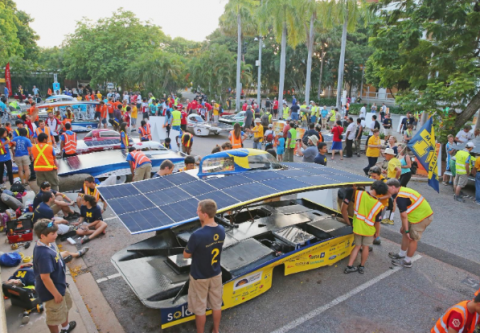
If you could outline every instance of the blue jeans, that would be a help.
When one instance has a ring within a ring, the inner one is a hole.
[[[291,120],[299,120],[299,116],[298,112],[292,112],[291,115]]]
[[[475,179],[475,194],[476,202],[479,203],[480,203],[480,171],[477,171]]]
[[[262,142],[253,142],[253,149],[257,149],[261,150],[262,148]]]

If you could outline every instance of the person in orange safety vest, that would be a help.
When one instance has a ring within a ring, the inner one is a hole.
[[[151,178],[151,174],[152,164],[150,159],[141,151],[137,151],[134,147],[129,147],[129,153],[126,160],[129,162],[132,175],[133,175],[133,182],[137,181]]]
[[[193,143],[193,135],[189,133],[184,133],[182,136],[181,140],[182,150],[185,154],[190,155]]]
[[[40,133],[37,138],[38,144],[33,145],[32,150],[33,157],[34,163],[34,169],[36,173],[37,183],[39,188],[43,182],[48,181],[51,185],[52,190],[59,191],[59,184],[57,172],[57,164],[55,156],[55,151],[53,148],[53,146],[47,143],[48,139],[48,135],[45,133]]]
[[[150,125],[144,120],[141,121],[141,126],[138,131],[140,135],[140,140],[143,141],[150,141],[152,140],[151,129]]]
[[[438,320],[430,332],[433,333],[473,333],[476,331],[476,327],[480,324],[480,295],[477,295],[472,301],[463,301],[449,308]]]
[[[77,149],[77,138],[76,133],[74,133],[71,129],[71,124],[66,122],[65,127],[66,131],[61,135],[61,149],[63,153],[63,158],[77,155],[76,151]]]

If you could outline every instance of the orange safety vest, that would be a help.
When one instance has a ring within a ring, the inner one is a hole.
[[[52,91],[51,88],[49,88],[47,93],[48,95],[52,95]]]
[[[39,144],[33,145],[32,150],[33,155],[34,159],[34,171],[51,171],[57,169],[55,162],[55,157],[53,154],[53,148],[50,144],[41,143]]]
[[[8,153],[8,149],[10,148],[6,148],[5,145],[9,144],[10,140],[7,138],[3,140],[5,140],[5,141],[4,143],[2,139],[0,142],[1,146],[0,147],[0,155],[4,155]]]
[[[76,133],[74,133],[70,135],[66,133],[63,133],[65,145],[64,143],[64,150],[66,154],[72,154],[76,153],[77,144],[77,140]]]
[[[141,132],[141,137],[143,138],[147,138],[148,140],[152,140],[151,131],[150,125],[147,122],[146,127],[147,128],[141,127],[139,128]]]
[[[231,132],[230,130],[230,141],[232,145],[232,149],[242,148],[242,140],[241,135],[240,133],[240,138],[236,139],[234,133],[233,129]]]
[[[36,134],[38,139],[39,134],[43,133],[47,134],[48,138],[47,142],[48,144],[52,144],[51,134],[50,133],[50,129],[48,127],[44,127],[44,130],[46,131],[42,131],[42,129],[40,127],[36,129]]]
[[[133,151],[129,153],[131,154],[131,155],[135,161],[134,168],[135,170],[137,167],[137,166],[147,162],[151,163],[151,161],[143,152],[139,151]]]
[[[182,136],[182,143],[185,147],[189,148],[191,145],[192,138],[191,134],[184,134]],[[188,135],[188,140],[186,141],[185,139],[186,135]]]
[[[474,313],[476,319],[472,320],[471,327],[466,327],[467,311],[468,311],[467,306],[468,301],[464,301],[459,303],[448,309],[442,317],[440,317],[435,325],[431,330],[431,333],[448,333],[447,322],[451,312],[457,312],[462,316],[463,320],[463,327],[458,331],[465,333],[474,333],[477,324],[480,320],[480,317],[478,313]]]
[[[85,183],[84,184],[83,186],[84,194],[93,196],[98,203],[100,196],[100,195],[98,191],[96,185],[93,191],[93,193],[91,193],[92,191],[93,190],[88,187],[87,187]]]

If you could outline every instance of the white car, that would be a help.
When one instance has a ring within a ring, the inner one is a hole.
[[[230,126],[226,126],[222,124],[218,124],[218,126],[214,126],[204,121],[200,115],[196,114],[190,114],[187,118],[187,131],[197,136],[201,136],[216,135],[223,131],[231,131],[233,128]]]

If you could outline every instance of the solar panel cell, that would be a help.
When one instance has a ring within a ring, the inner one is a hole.
[[[117,198],[122,197],[136,195],[141,193],[131,184],[125,184],[123,185],[118,185],[102,187],[100,189],[103,198],[106,200],[113,198]]]
[[[266,180],[262,182],[264,184],[273,188],[278,191],[287,191],[299,188],[311,186],[311,185],[305,182],[303,182],[299,180],[291,178],[284,178],[280,179],[276,179],[275,181]]]
[[[232,197],[221,191],[215,191],[217,192],[212,192],[198,196],[197,195],[197,199],[201,200],[210,199],[215,201],[217,205],[217,209],[221,209],[238,203],[240,202],[239,200]]]
[[[170,224],[175,222],[163,212],[159,209],[155,207],[147,210],[135,212],[130,212],[125,214],[121,216],[121,220],[129,230],[133,233],[149,230],[161,227],[161,226]]]
[[[142,193],[147,193],[155,191],[163,190],[175,186],[165,178],[154,178],[154,179],[143,181],[139,181],[132,184]]]
[[[157,206],[161,206],[166,205],[180,201],[185,200],[191,197],[188,193],[179,188],[175,187],[167,190],[163,190],[152,192],[148,194],[149,199],[154,202]]]
[[[192,198],[187,200],[167,205],[161,207],[162,211],[168,216],[175,221],[180,221],[189,219],[193,217],[197,216],[198,199]]]
[[[112,208],[118,216],[119,215],[129,212],[133,212],[147,209],[155,207],[155,206],[152,202],[142,195],[137,195],[135,196],[123,197],[109,200]]]
[[[261,181],[271,179],[285,178],[285,176],[277,172],[271,171],[258,171],[260,172],[256,172],[246,173],[245,176],[246,177],[255,181]]]
[[[259,183],[254,184],[246,184],[233,187],[225,189],[223,192],[241,201],[247,201],[261,197],[273,194],[277,192],[275,189],[271,188]]]
[[[193,182],[192,182],[182,185],[179,186],[181,189],[188,193],[192,196],[197,196],[206,193],[214,191],[216,191],[216,189],[203,181],[198,180]]]
[[[175,185],[181,185],[197,180],[197,178],[192,176],[187,173],[183,172],[179,172],[181,173],[172,174],[167,177],[164,178],[166,179],[170,182]]]
[[[233,175],[226,177],[214,178],[205,180],[205,182],[213,186],[218,189],[223,189],[251,182],[251,179],[250,179],[239,174],[235,174],[237,175]]]
[[[329,185],[327,184],[337,183],[333,181],[332,180],[322,176],[312,176],[310,177],[303,177],[299,178],[301,181],[314,186]]]

